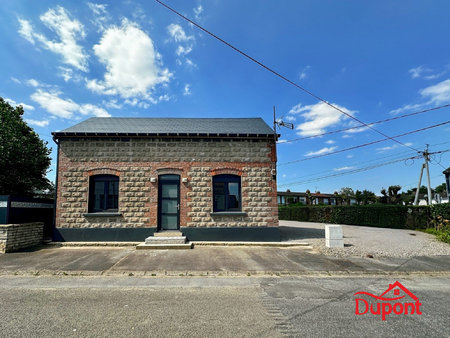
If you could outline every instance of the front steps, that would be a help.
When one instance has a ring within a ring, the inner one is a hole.
[[[179,231],[161,231],[156,233],[152,236],[146,237],[145,243],[137,245],[135,249],[190,249],[193,247],[192,243],[187,243],[186,237]]]

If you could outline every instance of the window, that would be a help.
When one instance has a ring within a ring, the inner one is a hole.
[[[96,175],[90,177],[89,198],[89,212],[117,211],[118,211],[118,199],[119,181],[119,177],[112,175]]]
[[[241,180],[240,176],[232,175],[218,175],[213,177],[213,212],[228,211],[241,211]]]

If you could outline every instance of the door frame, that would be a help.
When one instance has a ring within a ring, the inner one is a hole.
[[[162,216],[162,185],[166,183],[169,184],[177,184],[177,203],[178,207],[177,214],[177,228],[172,230],[180,230],[180,185],[181,175],[177,174],[163,174],[158,176],[158,201],[157,224],[157,231],[168,230],[162,228],[161,220]],[[176,176],[179,178],[167,179],[162,179],[163,176]]]

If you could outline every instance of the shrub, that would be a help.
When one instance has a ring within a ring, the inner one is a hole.
[[[289,220],[313,222],[355,225],[394,228],[419,229],[417,228],[426,229],[430,221],[430,207],[426,206],[412,206],[390,205],[374,204],[372,205],[334,206],[288,206],[279,208],[279,219],[284,220]],[[436,211],[438,214],[442,211]]]

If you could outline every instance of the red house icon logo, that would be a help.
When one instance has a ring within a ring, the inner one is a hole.
[[[355,315],[364,315],[370,312],[372,315],[381,315],[382,320],[385,320],[387,316],[391,314],[400,315],[412,315],[414,314],[421,315],[422,313],[420,309],[421,304],[417,296],[416,296],[398,281],[397,280],[394,284],[390,284],[387,290],[385,291],[379,296],[374,295],[368,292],[358,292],[354,294],[354,296],[361,295],[371,297],[370,302],[364,298],[355,298]]]

